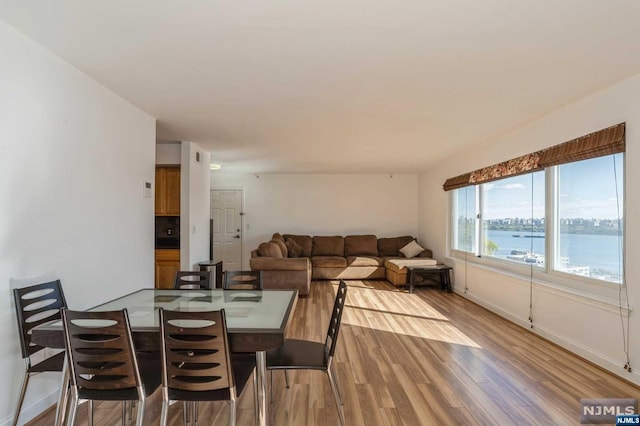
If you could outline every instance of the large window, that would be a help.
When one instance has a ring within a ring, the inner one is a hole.
[[[541,265],[545,265],[545,179],[544,172],[537,172],[505,179],[481,185],[482,202],[481,206],[482,236],[481,254],[522,263]]]
[[[590,277],[618,283],[622,283],[622,237],[623,181],[622,177],[623,163],[622,153],[558,166],[557,181],[556,255],[554,265],[556,270]]]
[[[618,283],[622,283],[623,269],[622,219],[623,197],[623,153],[548,167],[544,170],[452,190],[452,249],[500,260],[515,265],[532,266],[543,271],[577,275]]]
[[[453,241],[452,247],[457,250],[476,253],[476,241],[477,237],[476,226],[477,207],[476,190],[476,186],[469,186],[456,191],[453,200],[453,216],[455,223]]]

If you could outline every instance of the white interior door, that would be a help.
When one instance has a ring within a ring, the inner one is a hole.
[[[211,190],[211,217],[213,221],[213,262],[223,261],[223,266],[224,270],[242,270],[242,206],[242,190]]]

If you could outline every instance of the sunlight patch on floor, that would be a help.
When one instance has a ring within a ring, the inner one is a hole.
[[[480,346],[456,327],[450,323],[449,319],[423,299],[416,294],[410,294],[406,292],[388,291],[362,286],[350,286],[348,290],[346,306],[342,321],[345,324],[388,332],[479,348]]]

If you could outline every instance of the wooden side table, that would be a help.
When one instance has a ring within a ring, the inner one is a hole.
[[[438,276],[442,290],[445,290],[450,293],[452,292],[450,275],[451,267],[444,265],[436,265],[434,266],[407,266],[408,273],[407,274],[407,282],[405,285],[405,289],[409,291],[409,293],[413,293],[417,278],[419,277],[426,278],[431,278],[435,276]]]

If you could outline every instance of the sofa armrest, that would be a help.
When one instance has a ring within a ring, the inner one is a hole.
[[[307,271],[310,267],[310,262],[308,258],[287,258],[265,257],[250,258],[250,266],[251,270],[264,271]]]

